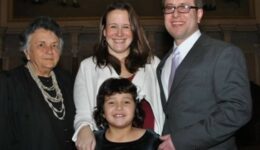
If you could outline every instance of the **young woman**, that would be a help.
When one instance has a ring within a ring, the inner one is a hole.
[[[140,96],[141,104],[146,113],[144,120],[144,128],[150,128],[159,134],[161,133],[164,120],[164,114],[162,110],[158,84],[156,74],[156,68],[159,62],[158,58],[152,55],[150,47],[134,10],[130,4],[123,2],[114,2],[108,6],[100,21],[100,38],[99,43],[95,51],[94,56],[87,58],[81,62],[81,64],[77,74],[74,86],[74,98],[76,109],[76,114],[74,123],[75,131],[73,138],[76,142],[76,146],[81,150],[88,149],[94,149],[95,145],[95,139],[92,130],[97,129],[96,125],[92,116],[92,114],[96,105],[96,98],[97,92],[101,84],[107,79],[112,77],[119,78],[126,78],[132,81],[137,86],[140,91],[138,97]]]

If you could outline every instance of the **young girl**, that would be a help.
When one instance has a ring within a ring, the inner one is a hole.
[[[152,131],[140,128],[138,128],[142,126],[143,122],[144,113],[139,105],[137,97],[137,88],[132,82],[127,79],[121,78],[110,78],[105,81],[101,86],[98,93],[97,98],[97,105],[93,114],[96,124],[101,130],[94,132],[96,140],[96,150],[116,150],[130,150],[134,149],[143,150],[157,150],[159,143],[160,145],[159,135]]]

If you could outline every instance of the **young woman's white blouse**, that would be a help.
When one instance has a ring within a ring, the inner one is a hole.
[[[107,67],[101,68],[97,67],[95,61],[93,61],[93,57],[89,57],[82,61],[79,68],[75,81],[74,88],[74,100],[76,108],[76,114],[75,118],[74,123],[75,132],[73,136],[73,141],[76,141],[76,138],[79,131],[83,126],[88,125],[93,129],[91,130],[97,129],[95,122],[93,118],[93,112],[96,105],[96,98],[98,90],[101,84],[107,79],[112,77],[119,78],[119,76],[116,72],[112,67]],[[164,120],[164,114],[162,108],[159,87],[156,74],[156,68],[160,61],[156,56],[152,60],[151,64],[146,64],[144,68],[140,68],[136,73],[132,81],[138,88],[138,96],[140,99],[144,98],[148,101],[151,106],[154,113],[155,119],[155,132],[161,134],[163,126]]]

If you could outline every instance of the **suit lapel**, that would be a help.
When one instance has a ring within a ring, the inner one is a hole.
[[[163,88],[162,82],[161,79],[161,75],[163,67],[167,59],[171,54],[173,50],[173,48],[171,48],[168,52],[163,58],[160,62],[157,68],[157,76],[159,84],[160,89],[161,99],[163,108],[164,110],[167,101],[166,100],[165,94]]]
[[[188,53],[181,63],[178,67],[175,73],[175,77],[172,84],[173,84],[170,91],[171,91],[169,95],[168,101],[172,99],[173,98],[171,98],[175,90],[179,85],[181,82],[189,72],[191,69],[189,68],[193,68],[196,63],[196,62],[198,59],[197,58],[201,56],[201,52],[203,51],[201,44],[202,44],[204,43],[201,43],[205,41],[205,37],[206,36],[202,35],[201,36]]]

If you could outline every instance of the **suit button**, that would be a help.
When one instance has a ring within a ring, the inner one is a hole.
[[[167,113],[166,115],[166,119],[169,119],[169,115]]]

